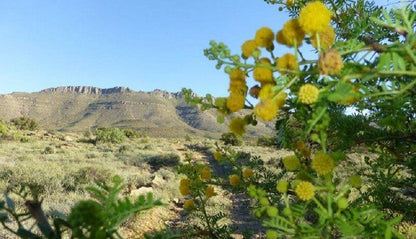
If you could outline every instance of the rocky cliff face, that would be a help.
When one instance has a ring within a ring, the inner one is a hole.
[[[67,93],[88,94],[106,94],[123,93],[134,92],[134,91],[130,89],[125,87],[121,87],[105,88],[104,89],[96,87],[88,86],[67,86],[63,87],[49,88],[41,91],[41,93]]]
[[[66,86],[47,89],[33,93],[14,93],[0,96],[0,119],[7,120],[23,116],[27,116],[38,120],[42,128],[71,131],[82,131],[101,126],[119,127],[123,128],[127,127],[141,130],[149,135],[178,135],[193,134],[206,135],[218,137],[222,133],[228,131],[228,124],[218,124],[215,110],[202,111],[187,104],[181,92],[173,93],[162,90],[156,90],[149,92],[135,91],[125,87],[116,87],[105,89],[88,86]],[[259,122],[256,131],[260,129],[260,133],[270,132],[270,128]]]

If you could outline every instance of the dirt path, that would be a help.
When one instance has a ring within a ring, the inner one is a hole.
[[[253,219],[250,209],[251,202],[247,195],[241,193],[237,194],[231,193],[225,193],[227,194],[221,195],[231,202],[230,208],[228,209],[231,216],[231,222],[230,226],[237,229],[231,237],[241,239],[245,231],[250,230],[256,232],[262,231],[261,221]],[[204,149],[191,144],[186,144],[182,147],[178,146],[176,149],[184,159],[186,152],[191,152],[193,160],[194,160],[198,163],[206,164],[210,166],[213,171],[213,174],[220,176],[220,177],[228,175],[231,169],[219,164],[213,157],[211,153]],[[178,217],[173,219],[168,223],[175,228],[183,228],[187,223],[186,218],[182,212],[183,208],[178,208]],[[251,237],[254,238],[263,238],[259,235]]]

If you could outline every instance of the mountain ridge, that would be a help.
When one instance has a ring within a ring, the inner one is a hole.
[[[42,128],[49,130],[72,131],[83,131],[102,126],[125,128],[132,128],[144,132],[149,135],[166,137],[168,135],[175,137],[190,134],[218,138],[220,134],[228,131],[227,125],[217,123],[215,109],[204,111],[190,106],[185,102],[182,92],[172,93],[158,89],[149,92],[141,91],[135,91],[127,87],[118,86],[110,88],[102,88],[90,86],[61,86],[30,93],[20,92],[0,95],[0,118],[7,120],[23,116],[27,116],[38,120]],[[249,133],[253,133],[260,128],[260,133],[270,132],[270,125],[265,127],[249,128]]]

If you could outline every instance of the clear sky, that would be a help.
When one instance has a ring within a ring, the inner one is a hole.
[[[276,6],[267,5],[263,0],[125,0],[121,1],[107,0],[79,0],[57,1],[35,0],[5,0],[0,2],[0,93],[9,93],[19,91],[32,92],[41,90],[45,88],[70,85],[84,85],[105,88],[116,86],[123,86],[138,90],[150,91],[154,89],[161,89],[173,92],[180,91],[182,87],[191,88],[199,94],[212,93],[217,96],[227,94],[228,80],[224,73],[215,69],[215,63],[204,57],[203,49],[208,47],[210,40],[222,41],[231,47],[233,53],[239,53],[240,45],[246,40],[253,38],[256,30],[266,25],[277,31],[287,19],[287,13],[279,12]]]
[[[190,88],[200,95],[211,93],[217,96],[227,96],[228,80],[224,73],[215,69],[215,63],[204,57],[203,49],[208,47],[210,40],[222,41],[230,47],[233,53],[239,53],[241,44],[246,40],[253,38],[256,30],[263,26],[269,26],[275,31],[279,30],[288,17],[286,12],[279,12],[277,6],[268,5],[262,0],[65,0],[1,0],[0,8],[0,93],[9,93],[18,91],[33,92],[52,87],[72,85],[95,86],[103,88],[123,86],[138,90],[150,91],[154,89],[161,89],[173,92],[180,91],[182,87]],[[290,52],[287,48],[278,48],[277,55]],[[376,3],[396,2],[398,0],[381,0]]]

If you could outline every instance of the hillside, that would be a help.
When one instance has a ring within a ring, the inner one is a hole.
[[[216,138],[222,133],[227,131],[227,124],[217,124],[215,111],[213,110],[203,112],[186,104],[181,93],[171,93],[160,90],[149,92],[136,91],[122,87],[116,87],[107,89],[85,86],[66,86],[46,89],[39,92],[29,93],[13,93],[0,96],[0,118],[8,120],[16,117],[27,116],[38,120],[44,129],[64,131],[83,131],[100,126],[127,127],[139,130],[149,135],[165,137],[183,136],[187,134],[194,134],[202,136]],[[271,132],[270,128],[261,123],[255,131],[250,127],[249,133],[267,134]]]

